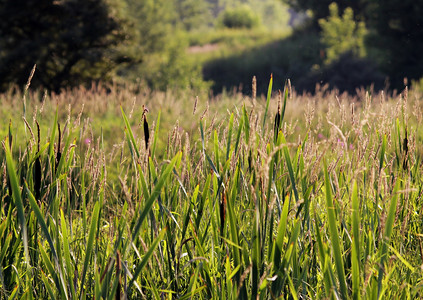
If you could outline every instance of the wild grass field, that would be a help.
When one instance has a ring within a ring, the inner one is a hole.
[[[2,125],[0,131],[2,138],[0,183],[0,299],[9,299],[370,299],[414,299],[422,297],[423,285],[422,158],[423,120],[421,91],[408,89],[396,94],[360,92],[354,97],[322,89],[313,96],[296,94],[288,84],[284,86],[271,80],[267,97],[245,96],[241,94],[226,95],[215,98],[179,91],[155,92],[138,86],[81,88],[50,95],[31,90],[21,93],[16,89],[0,96]]]

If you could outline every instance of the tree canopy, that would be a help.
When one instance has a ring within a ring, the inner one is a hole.
[[[34,64],[38,65],[32,84],[38,86],[42,86],[50,90],[58,91],[63,87],[74,86],[94,80],[103,80],[109,78],[120,64],[132,62],[137,58],[129,56],[124,47],[130,40],[130,25],[121,13],[122,9],[121,2],[117,2],[98,0],[65,0],[61,1],[47,0],[2,0],[0,7],[0,65],[0,88],[5,90],[10,82],[20,85],[25,83]]]

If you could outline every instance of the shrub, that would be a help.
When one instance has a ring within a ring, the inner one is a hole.
[[[336,3],[332,3],[329,7],[330,15],[327,19],[320,19],[319,24],[322,29],[321,37],[322,43],[327,46],[326,53],[327,63],[338,59],[343,52],[351,51],[355,56],[362,57],[366,55],[364,41],[366,33],[367,33],[364,22],[355,22],[352,8],[346,8],[341,18],[338,11],[338,7]]]
[[[234,8],[229,8],[224,11],[221,15],[221,19],[220,21],[222,26],[228,28],[252,28],[257,27],[260,23],[260,19],[258,15],[247,5],[241,5]]]

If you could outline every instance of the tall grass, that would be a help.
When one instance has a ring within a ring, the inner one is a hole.
[[[237,299],[310,298],[350,299],[419,298],[422,293],[422,166],[421,95],[407,91],[393,96],[363,94],[354,98],[333,93],[318,94],[315,98],[291,92],[288,86],[277,96],[272,90],[272,80],[267,98],[254,100],[240,97],[234,105],[225,100],[197,103],[193,114],[194,97],[165,104],[170,95],[110,91],[117,100],[110,100],[107,111],[86,99],[85,112],[75,98],[109,96],[99,91],[70,91],[57,96],[72,103],[68,112],[63,114],[60,100],[47,97],[43,114],[36,108],[32,122],[14,117],[2,143],[0,226],[0,298],[126,299],[153,298]],[[12,94],[5,94],[3,102],[19,102]],[[184,115],[175,125],[169,125],[180,112]],[[93,128],[103,118],[104,129]],[[30,97],[27,101],[27,117],[31,110]],[[117,122],[112,134],[106,133]],[[20,115],[10,107],[12,116]],[[156,95],[156,102],[146,99]]]

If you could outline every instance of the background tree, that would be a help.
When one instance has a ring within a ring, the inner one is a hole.
[[[73,86],[95,80],[104,80],[110,78],[120,64],[134,61],[137,57],[130,57],[124,47],[130,40],[130,25],[122,14],[123,9],[121,1],[87,0],[66,0],[62,1],[46,0],[2,0],[0,6],[0,61],[0,88],[4,90],[11,83],[22,85],[26,82],[28,75],[34,64],[37,64],[37,70],[33,79],[32,84],[36,86],[42,86],[50,90],[58,91],[65,86]]]
[[[326,63],[332,62],[340,57],[344,52],[350,52],[357,57],[364,57],[366,53],[364,43],[366,34],[367,34],[365,23],[361,21],[357,23],[354,19],[352,8],[346,8],[341,17],[339,14],[337,3],[333,3],[329,6],[330,12],[330,16],[326,19],[320,19],[318,24],[322,27],[321,38],[323,44],[327,47],[326,52]]]
[[[416,79],[421,78],[423,75],[423,1],[401,0],[369,0],[369,7],[368,12],[369,18],[368,25],[371,29],[371,33],[368,38],[368,45],[378,50],[379,63],[382,69],[390,75],[390,80],[393,87],[403,87],[403,78]]]
[[[128,79],[145,81],[151,88],[164,90],[170,88],[182,87],[185,88],[200,88],[206,86],[202,79],[200,66],[193,63],[186,53],[188,40],[181,30],[184,26],[180,21],[176,8],[176,0],[125,0],[128,7],[129,16],[135,25],[136,33],[136,45],[133,49],[141,58],[140,62],[120,69],[119,74]]]
[[[207,28],[212,26],[213,22],[211,4],[204,0],[175,0],[175,7],[178,18],[178,21],[182,24],[183,28],[187,31],[197,30]]]
[[[314,25],[317,26],[319,19],[325,18],[330,15],[329,5],[332,3],[336,3],[340,11],[344,11],[348,6],[354,11],[354,16],[358,19],[365,17],[365,13],[367,8],[367,4],[368,0],[321,0],[317,1],[313,0],[281,0],[297,11],[310,11],[312,14],[312,20],[314,21]]]

